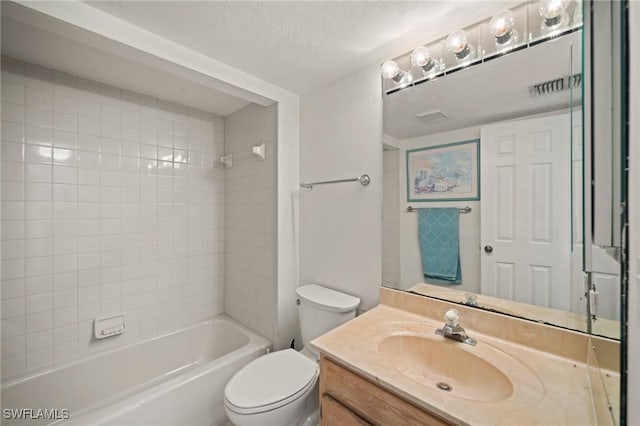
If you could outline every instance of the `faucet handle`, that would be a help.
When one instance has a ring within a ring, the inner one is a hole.
[[[445,312],[444,318],[446,325],[452,327],[457,327],[459,323],[459,315],[458,311],[454,309],[451,309]]]
[[[465,304],[471,306],[478,306],[478,302],[477,301],[478,295],[470,292],[465,292]]]

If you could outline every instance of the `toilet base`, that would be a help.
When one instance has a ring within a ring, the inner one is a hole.
[[[311,415],[307,416],[307,418],[299,425],[302,426],[318,426],[319,424],[319,415],[320,413],[319,408],[316,408]]]

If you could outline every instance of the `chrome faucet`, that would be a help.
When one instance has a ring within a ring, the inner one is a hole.
[[[474,339],[468,336],[464,328],[459,326],[459,313],[454,309],[450,309],[444,314],[445,323],[443,327],[436,330],[435,334],[474,346],[478,342]]]

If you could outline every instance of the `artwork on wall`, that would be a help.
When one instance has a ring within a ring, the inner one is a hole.
[[[480,174],[479,169],[479,139],[410,150],[406,152],[407,175],[407,202],[480,200],[479,187]]]

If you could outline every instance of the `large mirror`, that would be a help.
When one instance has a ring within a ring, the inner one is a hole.
[[[568,19],[561,27],[545,31],[547,20],[540,15],[539,1],[512,9],[511,19],[518,34],[508,43],[502,44],[491,18],[465,30],[471,57],[459,59],[466,51],[457,52],[450,36],[426,45],[435,66],[425,66],[424,56],[412,59],[409,53],[394,60],[401,73],[383,80],[384,115],[383,142],[383,285],[581,331],[619,339],[620,297],[620,265],[611,250],[590,245],[587,261],[597,264],[597,290],[590,293],[585,270],[584,230],[583,107],[582,73],[583,51],[582,11],[577,2],[572,2],[559,20]]]

